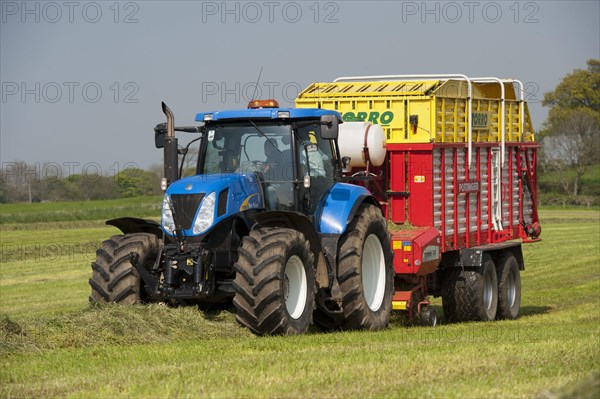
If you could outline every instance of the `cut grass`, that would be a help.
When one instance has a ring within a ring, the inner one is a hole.
[[[592,318],[584,312],[558,311],[556,315],[544,314],[509,322],[450,325],[433,329],[421,327],[407,328],[394,327],[382,332],[315,333],[303,336],[256,338],[234,324],[232,314],[226,313],[220,320],[208,321],[183,309],[166,309],[156,316],[136,307],[123,312],[112,309],[96,315],[77,314],[70,323],[64,318],[51,324],[45,343],[58,337],[60,345],[50,349],[43,347],[4,357],[0,374],[6,396],[153,397],[488,397],[530,397],[542,391],[581,381],[599,367],[597,342],[590,338],[598,335],[598,317]],[[103,331],[88,337],[78,331],[79,322],[86,320]],[[572,326],[553,322],[557,315],[577,325],[577,334],[573,334]],[[94,341],[101,336],[106,341],[101,344]],[[76,337],[72,340],[65,339],[70,333]],[[150,307],[154,313],[162,310]]]
[[[322,333],[315,330],[305,336],[257,338],[236,324],[231,310],[208,316],[193,308],[171,308],[159,305],[125,307],[117,305],[94,307],[88,305],[90,265],[96,244],[118,231],[110,226],[73,224],[72,229],[53,229],[45,223],[42,230],[10,230],[10,236],[3,230],[2,241],[8,245],[0,263],[0,335],[0,397],[448,397],[599,397],[600,359],[600,212],[579,210],[559,211],[541,210],[543,242],[524,246],[526,269],[523,273],[522,317],[515,321],[443,325],[433,328],[401,326],[395,314],[390,328],[381,332],[352,332]],[[14,248],[32,241],[46,246],[69,242],[79,250],[74,258],[68,250],[55,257],[36,257],[33,250],[22,256]],[[439,297],[433,302],[441,314]]]

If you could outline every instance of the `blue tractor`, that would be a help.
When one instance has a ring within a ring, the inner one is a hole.
[[[163,110],[168,120],[155,128],[155,146],[164,149],[163,201],[161,222],[132,218],[122,218],[106,221],[123,232],[103,242],[92,265],[90,301],[95,303],[118,302],[127,304],[161,302],[173,305],[198,305],[202,310],[218,304],[233,303],[239,323],[259,335],[305,333],[314,322],[325,329],[383,329],[389,321],[394,290],[394,274],[390,241],[385,218],[375,197],[364,187],[343,182],[342,170],[351,159],[341,156],[337,141],[341,117],[338,112],[321,109],[280,108],[274,100],[253,100],[247,109],[201,113],[195,118],[202,126],[175,127],[173,114],[163,102]],[[179,149],[175,131],[198,134],[199,149],[195,175],[181,178],[180,158],[185,158],[186,149]]]

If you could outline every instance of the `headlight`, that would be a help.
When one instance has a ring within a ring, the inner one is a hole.
[[[202,202],[194,223],[193,228],[193,233],[198,234],[202,233],[209,229],[213,225],[214,219],[215,208],[216,198],[216,192],[212,192],[204,198]]]
[[[169,195],[165,194],[163,199],[161,223],[167,233],[172,234],[175,232],[175,225],[170,202]]]
[[[438,260],[440,257],[440,247],[436,245],[431,245],[433,246],[427,246],[423,251],[423,262],[425,262],[433,260]]]

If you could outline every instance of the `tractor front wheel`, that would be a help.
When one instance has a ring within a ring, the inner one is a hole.
[[[106,303],[113,302],[127,304],[132,304],[150,301],[148,297],[143,290],[143,284],[139,275],[132,263],[132,254],[137,255],[138,261],[148,269],[153,265],[158,255],[159,241],[155,235],[143,233],[115,235],[102,243],[100,248],[96,252],[96,260],[91,264],[92,270],[92,278],[88,280],[92,290],[89,299],[91,303]]]
[[[312,316],[315,304],[315,289],[314,258],[308,242],[301,232],[286,228],[258,228],[250,232],[249,236],[244,238],[238,252],[238,260],[235,264],[236,277],[233,284],[236,292],[233,302],[236,309],[236,321],[258,335],[281,335],[298,334],[306,332],[312,323]]]

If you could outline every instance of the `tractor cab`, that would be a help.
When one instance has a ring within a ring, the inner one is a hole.
[[[262,183],[265,199],[265,209],[270,210],[294,211],[312,215],[320,198],[334,183],[339,171],[339,159],[336,142],[337,135],[332,133],[341,117],[330,111],[280,108],[274,100],[251,101],[247,110],[229,111],[199,114],[195,120],[205,122],[205,132],[200,148],[197,167],[197,175],[255,174]]]

